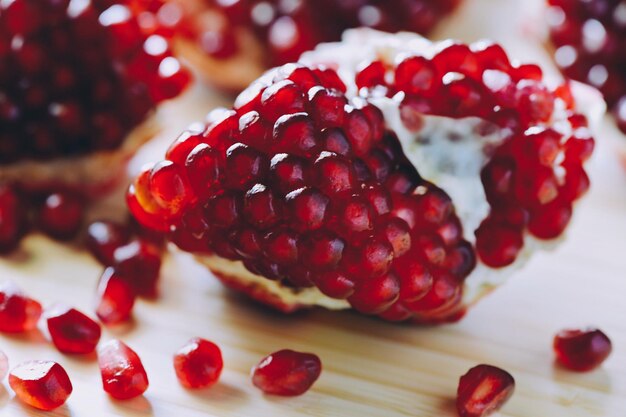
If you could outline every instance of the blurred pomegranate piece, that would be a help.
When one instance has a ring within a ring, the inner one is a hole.
[[[499,368],[488,365],[478,365],[468,371],[465,375],[460,378],[457,395],[456,405],[460,417],[485,417],[492,414],[500,409],[509,399],[512,395],[515,387],[515,382],[512,376],[507,372]]]
[[[0,284],[0,332],[9,333],[20,333],[30,331],[36,328],[37,324],[42,313],[42,308],[40,303],[30,298],[26,295],[11,281],[5,281]]]
[[[50,361],[30,361],[19,364],[9,373],[9,385],[15,393],[17,398],[24,403],[41,410],[48,411],[55,409],[63,405],[67,401],[73,390],[71,382],[68,375],[63,367],[57,363]]]
[[[556,356],[557,362],[566,368],[574,371],[583,372],[592,370],[598,367],[608,358],[612,351],[612,344],[608,336],[598,329],[594,328],[589,328],[585,329],[569,329],[560,331],[554,338],[553,346]]]

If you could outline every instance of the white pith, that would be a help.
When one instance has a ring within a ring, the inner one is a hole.
[[[485,145],[499,145],[509,134],[503,129],[481,129],[487,122],[474,117],[458,119],[423,114],[421,127],[416,131],[408,131],[400,117],[400,103],[403,98],[400,94],[392,98],[381,96],[369,100],[383,111],[387,126],[397,134],[407,156],[416,167],[422,177],[443,189],[453,200],[457,214],[463,225],[465,238],[473,243],[475,239],[474,232],[490,211],[479,173],[490,158],[484,151]],[[306,65],[323,65],[337,70],[339,74],[348,87],[347,97],[358,96],[353,80],[362,63],[380,60],[390,63],[398,63],[407,56],[418,55],[430,58],[448,43],[433,43],[418,35],[410,33],[389,34],[368,29],[355,29],[345,31],[342,42],[321,44],[313,51],[305,53],[299,61]],[[346,301],[329,298],[314,288],[296,291],[247,271],[241,262],[228,261],[215,256],[199,256],[200,260],[213,270],[262,287],[268,292],[281,298],[284,302],[299,305],[316,305],[334,309],[350,308]],[[502,283],[526,263],[534,251],[555,248],[564,236],[549,241],[537,239],[526,233],[524,237],[524,247],[513,264],[503,268],[491,268],[478,261],[477,268],[466,278],[464,292],[464,305],[470,305]],[[589,118],[592,125],[597,122],[603,113],[603,103],[601,97],[593,89],[576,84],[573,89],[578,105],[578,110]],[[572,131],[567,119],[565,104],[558,99],[550,126],[559,131],[567,138]],[[556,84],[562,80],[553,80]]]

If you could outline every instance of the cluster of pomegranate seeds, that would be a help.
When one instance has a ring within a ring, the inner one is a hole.
[[[104,391],[116,399],[123,400],[133,398],[143,394],[147,389],[149,384],[147,375],[142,363],[138,355],[124,343],[118,340],[112,340],[98,347],[98,361],[101,373]]]
[[[159,102],[176,96],[184,89],[191,77],[172,55],[164,38],[143,32],[134,13],[125,0],[60,0],[13,0],[0,4],[0,165],[26,159],[47,159],[105,149],[115,149],[120,145],[129,131],[143,121]]]
[[[609,356],[612,350],[612,344],[610,340],[601,330],[593,328],[586,329],[570,329],[561,331],[555,336],[553,346],[556,356],[557,362],[568,369],[581,372],[590,371],[602,364]]]
[[[513,393],[515,386],[514,378],[507,372],[499,368],[488,365],[478,365],[470,370],[460,378],[457,394],[457,410],[460,417],[485,417],[499,410],[509,399]]]
[[[264,358],[252,370],[252,381],[255,386],[267,394],[283,396],[296,396],[304,394],[315,382],[321,374],[322,366],[320,359],[315,354],[298,352],[291,350],[280,350]]]
[[[202,388],[210,386],[216,383],[220,376],[223,368],[223,361],[220,348],[215,344],[207,340],[200,338],[193,338],[177,351],[174,357],[174,366],[177,377],[181,385],[188,388]]]
[[[249,41],[241,35],[242,30],[249,31],[266,50],[267,64],[278,65],[296,61],[302,52],[313,49],[318,43],[339,40],[344,30],[348,28],[364,26],[392,32],[403,30],[421,33],[429,32],[439,21],[456,7],[460,0],[402,0],[391,2],[383,0],[365,0],[348,2],[339,0],[307,0],[286,2],[281,0],[237,0],[231,1],[207,0],[203,10],[198,11],[198,6],[190,7],[188,14],[176,9],[182,4],[184,10],[186,1],[166,1],[156,15],[162,18],[164,25],[173,20],[179,24],[178,32],[196,43],[207,54],[217,59],[229,59],[245,50],[244,42]],[[179,14],[184,14],[182,19],[173,19]]]
[[[49,333],[52,341],[59,351],[70,354],[86,354],[94,352],[101,335],[101,328],[99,324],[81,312],[73,308],[62,306],[58,306],[54,308],[46,311],[45,317]]]
[[[0,332],[7,333],[21,333],[30,331],[36,328],[38,321],[42,314],[42,308],[40,303],[29,297],[25,294],[11,281],[5,281],[0,284]]]
[[[240,95],[234,110],[219,110],[209,116],[212,120],[203,131],[186,131],[166,153],[168,159],[141,173],[129,189],[128,204],[135,217],[147,227],[169,232],[171,240],[184,250],[199,253],[214,253],[224,258],[241,261],[249,271],[291,287],[301,288],[316,286],[329,297],[346,300],[357,310],[392,320],[449,318],[460,310],[463,280],[476,264],[469,242],[462,240],[461,227],[449,197],[441,190],[421,178],[405,157],[395,134],[385,130],[382,113],[376,107],[360,101],[349,104],[342,91],[345,87],[334,71],[289,64],[273,71]],[[444,232],[451,227],[456,233]]]
[[[405,126],[410,130],[420,130],[422,115],[427,114],[455,118],[476,117],[492,124],[495,129],[500,129],[507,135],[502,144],[495,149],[483,150],[490,159],[480,174],[491,212],[476,231],[476,250],[482,262],[491,267],[504,267],[514,262],[523,248],[525,231],[540,239],[553,239],[560,235],[569,223],[572,213],[572,204],[589,189],[589,179],[583,167],[593,150],[594,142],[588,129],[585,117],[576,113],[569,89],[566,84],[551,91],[544,83],[541,69],[535,65],[515,65],[510,62],[505,52],[499,45],[482,42],[470,45],[444,42],[433,46],[437,49],[432,58],[417,55],[406,57],[396,65],[378,61],[365,65],[357,75],[355,81],[362,94],[368,94],[375,87],[377,95],[384,91],[390,98],[401,92],[400,112]],[[567,129],[555,126],[566,124]]]
[[[63,367],[57,363],[50,361],[30,361],[21,364],[14,368],[9,375],[9,384],[19,400],[35,408],[47,411],[57,408],[64,404],[72,393],[73,389],[71,382],[68,375]]]
[[[547,0],[550,7],[548,16],[551,38],[556,47],[555,56],[556,63],[568,77],[587,83],[599,89],[615,113],[620,129],[626,133],[626,45],[623,41],[626,37],[626,4],[620,0]]]

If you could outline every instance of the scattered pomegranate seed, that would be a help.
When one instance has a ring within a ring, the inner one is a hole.
[[[131,233],[130,229],[124,225],[110,221],[97,221],[90,224],[87,229],[85,243],[87,247],[90,251],[103,265],[108,266],[114,264],[114,253],[116,249],[128,243],[130,239]]]
[[[36,328],[37,324],[42,313],[42,307],[38,302],[25,295],[13,282],[7,281],[0,284],[0,332],[11,333],[18,333],[30,331]]]
[[[222,354],[220,348],[211,342],[201,338],[193,338],[184,345],[174,356],[174,366],[178,380],[184,387],[191,388],[201,388],[210,386],[217,382],[221,374],[223,366]]]
[[[308,353],[303,353],[290,350],[280,350],[266,357],[257,365],[252,370],[252,381],[255,386],[268,394],[284,396],[296,396],[305,394],[319,377],[322,369],[321,361],[316,355]]]
[[[127,321],[131,316],[135,301],[136,295],[132,286],[128,283],[126,279],[119,276],[114,267],[109,267],[104,270],[98,285],[96,314],[101,321],[108,325],[118,324]]]
[[[0,382],[3,381],[5,377],[8,373],[9,365],[8,358],[4,352],[0,350]]]
[[[0,254],[10,252],[16,248],[24,232],[24,210],[23,203],[15,187],[9,185],[0,183]]]
[[[64,306],[57,306],[50,310],[47,310],[45,316],[48,328],[52,341],[60,352],[72,354],[86,354],[94,351],[100,339],[101,333],[100,325],[87,316],[76,309]]]
[[[78,196],[68,193],[59,193],[50,194],[45,200],[38,214],[38,225],[43,232],[56,239],[61,240],[69,240],[76,236],[83,222],[84,210],[84,202]]]
[[[499,368],[488,365],[478,365],[468,371],[465,375],[460,378],[457,395],[457,410],[460,417],[485,417],[493,413],[501,408],[506,403],[513,393],[515,385],[513,377],[507,372]]]
[[[147,389],[149,384],[147,375],[139,356],[125,344],[118,340],[112,340],[98,347],[98,361],[102,378],[104,391],[114,398],[121,400],[130,399],[143,394]]]
[[[148,242],[140,239],[119,247],[114,252],[113,257],[114,261],[113,265],[118,275],[126,279],[133,289],[135,293],[140,296],[153,297],[157,295],[157,286],[160,273],[161,263],[161,252],[159,248]]]
[[[9,383],[19,400],[35,408],[47,411],[55,409],[64,404],[72,393],[73,389],[71,382],[64,368],[57,363],[50,361],[28,361],[20,364],[13,369],[9,375]]]
[[[602,364],[612,352],[612,344],[609,338],[601,331],[595,328],[588,328],[586,329],[570,329],[561,331],[555,336],[553,345],[557,362],[571,370],[582,372],[593,370]]]

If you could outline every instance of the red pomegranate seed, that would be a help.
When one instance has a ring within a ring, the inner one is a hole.
[[[457,395],[457,410],[460,417],[485,417],[497,411],[506,403],[513,393],[515,385],[514,378],[507,372],[499,368],[488,365],[478,365],[468,371],[465,375],[460,378]]]
[[[84,213],[84,202],[74,194],[57,192],[50,195],[46,198],[38,214],[38,224],[42,231],[55,239],[64,240],[72,239],[77,233],[82,225]]]
[[[128,282],[139,296],[153,297],[157,295],[157,286],[160,273],[161,263],[161,251],[151,243],[143,240],[136,240],[117,248],[114,252],[114,264],[116,272]]]
[[[15,187],[5,184],[0,183],[0,254],[10,252],[16,248],[24,232],[24,210],[23,203]]]
[[[120,400],[124,400],[133,398],[143,394],[147,389],[149,384],[147,375],[139,356],[125,344],[118,340],[112,340],[98,347],[98,361],[101,373],[104,391],[113,397]]]
[[[290,350],[281,350],[266,357],[257,365],[252,370],[252,381],[255,386],[268,394],[284,396],[296,396],[301,395],[308,391],[315,381],[319,378],[322,368],[320,360],[316,355],[309,353],[303,353]]]
[[[570,329],[561,331],[555,336],[553,345],[557,362],[567,368],[579,372],[589,371],[601,365],[608,357],[612,350],[612,344],[609,338],[601,331],[595,328],[589,328],[585,329]]]
[[[73,389],[71,382],[68,375],[62,366],[57,363],[50,361],[28,361],[20,364],[12,370],[9,376],[9,384],[19,400],[35,408],[47,411],[55,409],[64,404],[72,393]]]
[[[0,284],[0,332],[11,333],[18,333],[30,331],[36,328],[37,324],[42,313],[42,308],[40,303],[30,298],[26,295],[13,283],[8,280]]]
[[[131,316],[136,297],[133,287],[128,283],[126,279],[119,276],[114,267],[109,267],[104,270],[98,285],[96,313],[99,319],[104,323],[108,325],[118,324],[127,321]]]
[[[47,325],[52,341],[60,352],[72,354],[86,354],[94,351],[100,339],[101,333],[100,325],[84,314],[73,308],[58,306],[46,312],[45,316]]]
[[[95,221],[88,226],[86,234],[85,244],[92,254],[105,266],[114,264],[114,253],[117,248],[126,244],[130,239],[131,232],[129,228],[121,224],[110,221]]]
[[[8,358],[4,352],[0,350],[0,381],[3,381],[8,372],[9,365]]]
[[[174,366],[177,377],[182,386],[189,388],[201,388],[210,386],[216,383],[220,376],[223,368],[223,361],[221,351],[219,347],[211,342],[201,338],[193,338],[186,343],[182,348],[178,350],[174,357]]]

